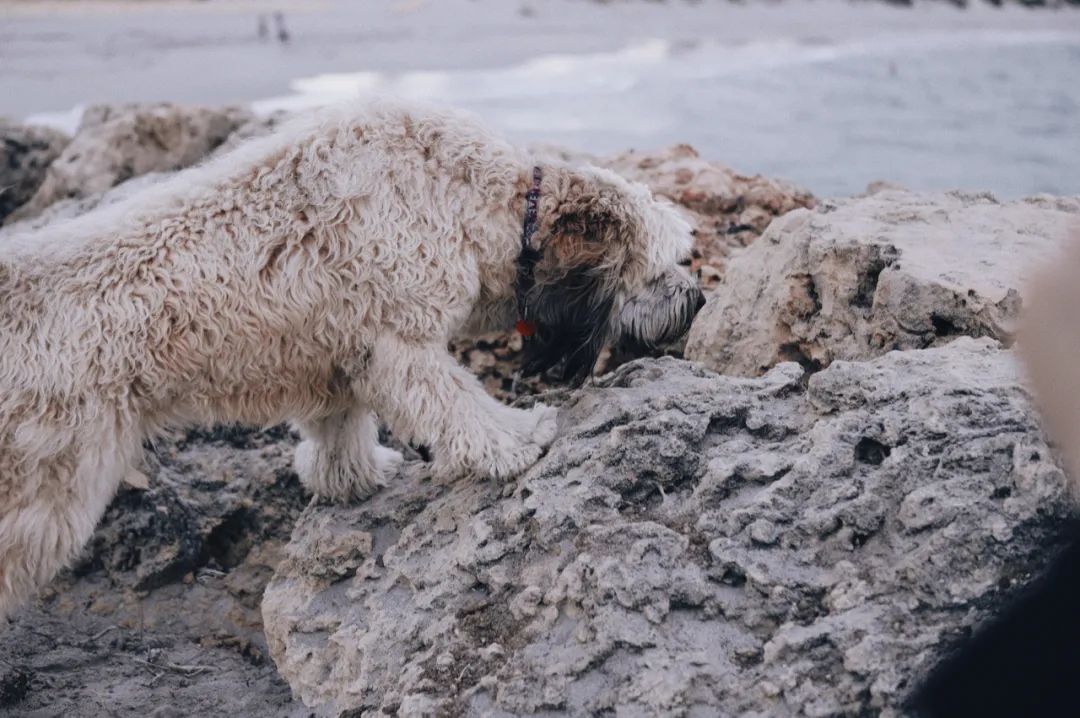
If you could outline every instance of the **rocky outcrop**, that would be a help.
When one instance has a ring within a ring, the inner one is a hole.
[[[294,522],[308,499],[291,467],[294,438],[282,428],[263,432],[220,427],[212,430],[191,430],[171,440],[158,440],[146,454],[144,482],[133,476],[115,497],[78,563],[60,576],[8,625],[0,626],[0,716],[72,716],[102,718],[115,715],[297,717],[308,713],[293,710],[288,688],[276,674],[263,638],[260,607],[263,589],[272,574]]]
[[[560,436],[546,457],[518,482],[435,484],[414,450],[397,481],[367,502],[351,506],[308,505],[290,464],[295,437],[286,431],[195,430],[148,451],[147,482],[134,475],[110,507],[85,555],[0,637],[0,709],[105,715],[178,700],[191,713],[307,716],[265,659],[269,649],[295,694],[324,714],[381,709],[407,715],[629,714],[736,715],[898,714],[911,691],[947,652],[1051,558],[1070,507],[1063,471],[1041,432],[1009,349],[1029,264],[1049,255],[1068,223],[1080,217],[1080,200],[1045,198],[1002,204],[984,195],[915,195],[881,184],[862,198],[822,203],[784,182],[739,175],[680,146],[655,154],[629,153],[598,161],[676,201],[697,227],[697,268],[706,287],[723,282],[695,326],[691,354],[710,366],[758,378],[726,377],[677,359],[634,361],[578,391],[548,391],[544,400],[561,406]],[[27,159],[23,197],[36,194],[3,231],[22,231],[117,201],[181,168],[269,130],[281,119],[164,105],[92,108],[77,136],[45,173]],[[514,334],[501,334],[455,343],[456,354],[502,399],[546,390],[542,379],[513,385],[521,344]],[[1053,356],[1075,353],[1069,333],[1051,332]],[[1049,299],[1072,296],[1063,266]]]
[[[231,133],[225,141],[211,152],[212,157],[227,153],[248,140],[267,135],[276,130],[280,125],[291,117],[290,113],[283,111],[277,111],[265,116],[252,117],[239,125],[235,131]]]
[[[624,714],[629,715],[896,715],[910,690],[958,638],[1050,556],[1061,520],[1070,512],[1064,475],[1043,437],[1010,353],[991,340],[960,339],[942,348],[889,354],[869,363],[838,362],[808,379],[799,365],[786,362],[759,379],[727,378],[674,358],[630,363],[579,392],[547,397],[562,406],[559,436],[548,454],[513,487],[478,482],[435,485],[415,463],[370,502],[350,507],[311,505],[305,510],[265,595],[262,613],[277,668],[303,700],[328,716],[345,709],[418,715]]]
[[[105,190],[53,201],[40,211],[32,211],[28,209],[0,228],[0,240],[4,235],[38,229],[56,221],[77,217],[99,206],[106,206],[122,200],[172,175],[170,170],[161,170],[137,175]],[[190,164],[226,153],[248,140],[268,134],[287,118],[282,112],[266,118],[252,118],[239,125],[227,138],[204,158],[192,152]],[[120,114],[119,110],[105,106],[92,110],[96,113],[88,117],[91,123],[99,122],[104,117]]]
[[[686,356],[724,373],[755,376],[781,361],[795,360],[814,370],[839,359],[868,359],[893,350],[937,346],[960,336],[989,336],[1008,344],[1013,341],[1025,283],[1033,268],[1054,255],[1071,226],[1080,221],[1080,198],[1037,198],[1003,204],[987,194],[950,193],[931,195],[885,189],[869,197],[824,202],[814,210],[797,210],[772,223],[762,238],[730,261],[723,283],[700,313],[687,340]]]
[[[644,183],[657,195],[669,198],[683,209],[695,228],[696,269],[700,270],[703,285],[710,288],[721,277],[726,257],[734,250],[747,246],[763,233],[774,218],[798,208],[812,208],[816,201],[810,193],[786,181],[757,175],[743,175],[721,164],[704,160],[690,145],[680,144],[655,153],[631,151],[602,159],[598,162],[632,180]]]
[[[33,217],[58,200],[84,198],[99,194],[131,178],[154,172],[174,171],[196,163],[221,144],[239,127],[254,120],[250,112],[237,108],[211,109],[162,103],[154,105],[102,105],[88,108],[72,141],[49,167],[43,182],[31,199],[10,216],[10,222]]]
[[[171,176],[170,173],[152,172],[126,181],[108,190],[83,197],[61,199],[50,204],[40,212],[24,218],[9,222],[0,227],[0,241],[9,236],[39,229],[54,222],[77,217],[101,206],[107,206],[123,200],[145,188]]]
[[[32,197],[45,179],[48,167],[60,154],[70,140],[66,135],[51,129],[11,124],[0,121],[0,223],[17,208]]]

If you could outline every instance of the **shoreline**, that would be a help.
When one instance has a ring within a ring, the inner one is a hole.
[[[489,70],[510,67],[544,56],[606,54],[648,40],[665,40],[675,45],[706,41],[733,48],[772,42],[822,46],[855,43],[910,34],[999,31],[1007,33],[1049,32],[1080,36],[1080,13],[1063,8],[1029,9],[1015,4],[999,8],[986,4],[960,9],[948,3],[930,0],[910,6],[830,0],[795,4],[596,3],[583,0],[524,0],[519,4],[476,3],[470,0],[415,0],[362,9],[344,0],[323,0],[310,4],[249,0],[214,2],[161,1],[128,4],[112,0],[72,2],[0,2],[4,47],[0,81],[8,89],[0,99],[0,115],[17,121],[33,114],[64,111],[92,96],[98,102],[174,101],[212,105],[235,101],[249,102],[284,94],[295,80],[336,72],[404,72]],[[258,15],[282,11],[289,36],[287,44],[258,40]]]
[[[598,3],[585,0],[520,0],[512,4],[469,0],[408,0],[369,7],[340,0],[298,5],[248,0],[125,4],[112,1],[65,4],[0,4],[0,115],[73,130],[86,102],[115,104],[166,101],[209,107],[238,105],[264,112],[310,106],[358,94],[383,93],[469,109],[517,144],[552,144],[596,154],[659,149],[686,141],[706,156],[748,172],[788,178],[823,196],[850,196],[881,179],[919,190],[989,189],[1005,197],[1080,193],[1068,156],[1080,156],[1080,137],[1070,129],[1080,122],[1080,11],[977,5],[963,10],[936,0],[904,8],[882,3],[817,0],[812,3]],[[272,14],[282,6],[284,42]]]

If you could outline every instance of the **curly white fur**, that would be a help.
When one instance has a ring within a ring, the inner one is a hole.
[[[511,325],[524,198],[535,159],[502,141],[471,118],[452,111],[380,103],[343,106],[297,118],[278,132],[91,214],[8,240],[0,248],[0,618],[8,614],[79,552],[122,479],[137,467],[142,441],[170,426],[228,421],[268,425],[292,419],[305,437],[295,457],[298,473],[314,493],[337,499],[367,495],[393,474],[402,456],[377,444],[377,416],[399,437],[432,445],[438,472],[510,477],[534,462],[555,434],[555,411],[542,405],[526,412],[499,404],[446,352],[447,340],[460,331]],[[606,334],[619,333],[620,312],[651,291],[679,304],[667,325],[684,323],[696,290],[675,264],[689,251],[689,229],[673,209],[609,172],[545,162],[538,241],[554,269],[540,282],[555,310],[566,267],[586,265],[604,276]],[[601,225],[619,227],[606,239],[588,234]]]

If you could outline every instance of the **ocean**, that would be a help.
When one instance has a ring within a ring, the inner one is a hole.
[[[153,100],[248,105],[259,112],[310,107],[354,96],[389,94],[457,105],[476,112],[518,142],[553,143],[600,154],[688,142],[704,156],[745,172],[784,177],[822,196],[852,195],[878,179],[919,190],[989,190],[1006,199],[1039,193],[1080,194],[1080,10],[995,9],[981,4],[962,11],[938,2],[909,8],[828,0],[737,4],[716,0],[693,3],[456,0],[355,3],[342,0],[302,3],[223,0],[204,2],[49,2],[0,4],[0,115],[73,129],[86,103]],[[288,38],[279,41],[277,11]]]

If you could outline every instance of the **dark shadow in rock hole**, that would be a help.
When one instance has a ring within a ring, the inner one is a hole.
[[[873,439],[868,437],[863,437],[855,446],[855,457],[857,461],[873,465],[880,465],[891,453],[891,447]]]
[[[881,272],[889,265],[885,260],[875,259],[870,262],[865,271],[860,274],[856,293],[851,302],[854,306],[867,309],[871,308]]]

